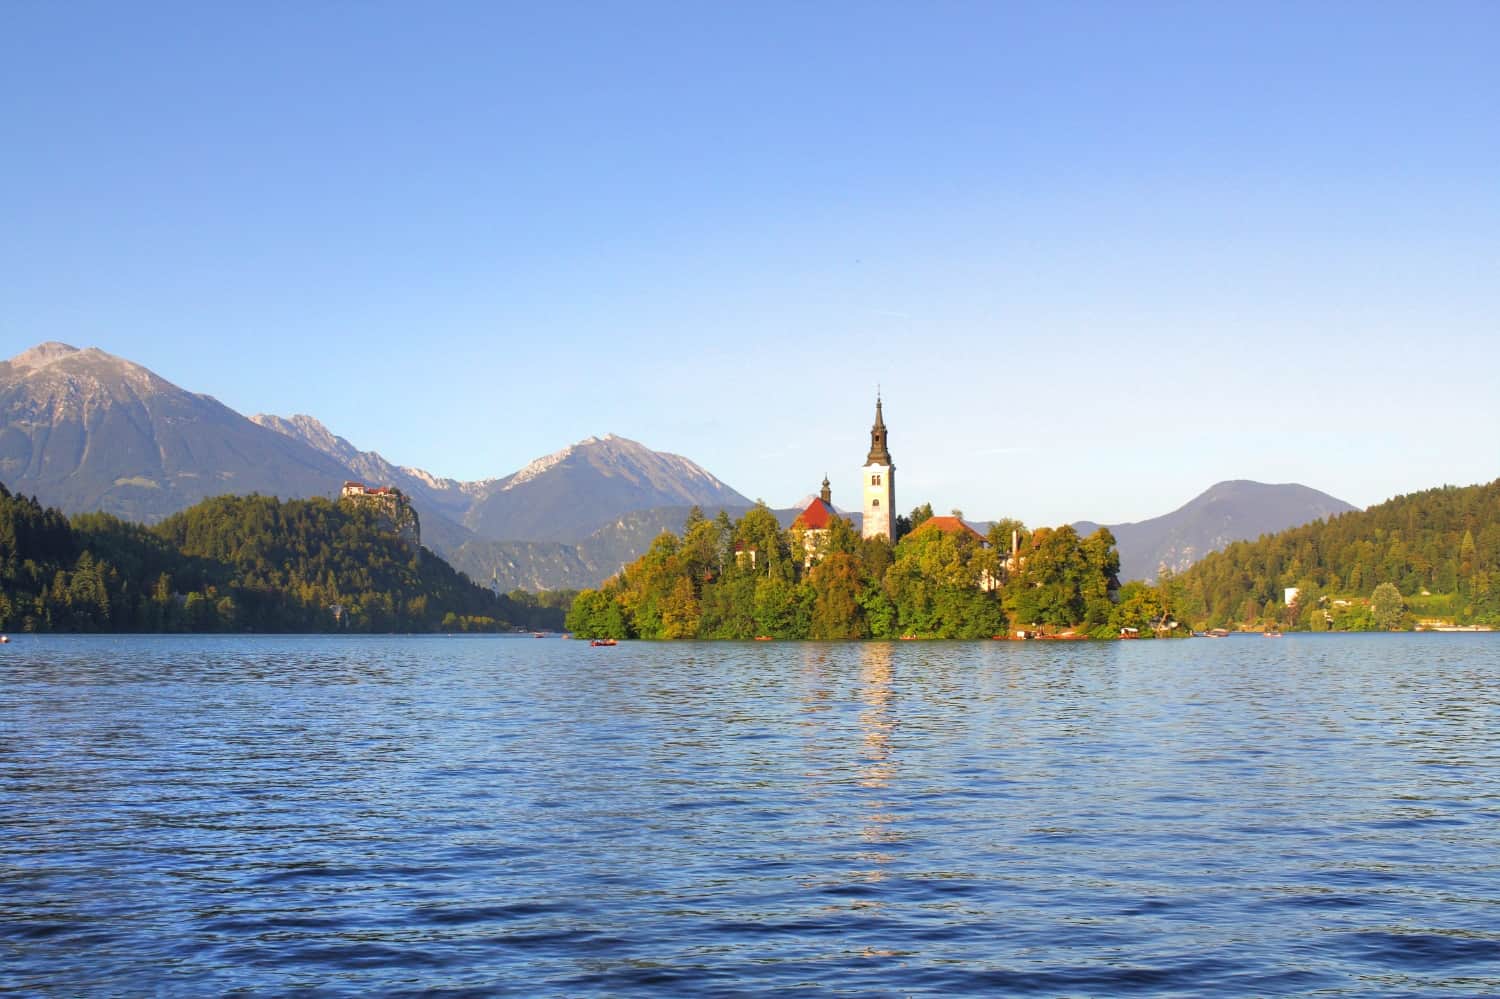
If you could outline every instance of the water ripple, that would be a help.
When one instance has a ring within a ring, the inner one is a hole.
[[[0,657],[0,992],[493,995],[1008,994],[1478,995],[1500,993],[1500,768],[1500,641],[1477,634],[1046,646],[1004,643],[620,645],[606,658],[578,643],[486,638],[17,638]]]

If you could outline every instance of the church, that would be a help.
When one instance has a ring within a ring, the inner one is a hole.
[[[889,541],[895,538],[897,519],[894,480],[895,465],[889,449],[888,431],[883,418],[883,401],[877,392],[874,422],[870,431],[871,444],[862,470],[862,538],[867,539],[883,536]],[[793,522],[801,526],[804,551],[804,568],[809,568],[823,556],[832,518],[839,516],[832,502],[830,481],[825,474],[820,492]],[[962,519],[955,510],[954,516],[929,516],[913,531],[913,535],[936,532],[959,537],[981,548],[989,548],[991,544],[988,538]],[[1003,581],[1003,573],[982,569],[976,585],[987,592],[999,589]],[[1012,555],[1002,564],[1005,570],[1012,571],[1025,560]],[[1013,532],[1011,551],[1015,551],[1018,543]]]
[[[871,445],[863,470],[863,517],[862,538],[872,538],[883,534],[890,542],[895,540],[895,520],[896,516],[894,482],[895,467],[888,446],[887,429],[883,421],[882,400],[877,393],[875,419],[871,431]]]
[[[883,419],[883,400],[877,395],[874,424],[871,429],[871,444],[862,473],[863,514],[862,537],[871,538],[882,535],[889,540],[894,540],[896,511],[894,485],[895,466],[888,447],[888,432]],[[825,475],[819,496],[812,501],[799,517],[806,531],[805,540],[809,561],[813,558],[827,532],[830,518],[837,515],[832,503],[830,482]]]

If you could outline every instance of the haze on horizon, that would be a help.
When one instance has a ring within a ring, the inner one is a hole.
[[[12,5],[0,35],[6,155],[0,162],[0,357],[51,340],[106,349],[245,413],[312,414],[358,446],[447,477],[501,476],[583,437],[611,432],[693,459],[741,492],[786,505],[832,477],[836,504],[851,505],[878,386],[884,391],[902,510],[925,500],[979,518],[1018,516],[1033,524],[1132,521],[1164,514],[1224,478],[1303,483],[1362,506],[1434,485],[1495,479],[1500,402],[1494,347],[1500,306],[1499,7],[1488,2],[1377,8],[1359,4],[1295,5],[765,6],[729,9],[365,5],[257,8],[159,4]]]

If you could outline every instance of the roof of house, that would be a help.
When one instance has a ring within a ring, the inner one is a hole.
[[[807,529],[819,530],[828,528],[832,517],[837,516],[837,512],[830,504],[819,497],[812,500],[800,516]]]
[[[956,516],[933,516],[925,521],[911,533],[916,534],[930,529],[950,534],[961,534],[966,533],[982,543],[987,543],[985,536]]]

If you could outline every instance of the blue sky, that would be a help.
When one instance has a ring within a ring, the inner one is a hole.
[[[247,412],[312,413],[359,446],[456,478],[498,476],[581,437],[612,432],[691,457],[743,492],[785,505],[832,476],[836,503],[855,494],[877,383],[884,389],[902,509],[924,500],[980,518],[1135,520],[1167,512],[1222,478],[1302,482],[1361,505],[1429,486],[1500,476],[1500,58],[1500,4],[544,4],[8,4],[0,15],[0,354],[50,339],[104,348]]]

